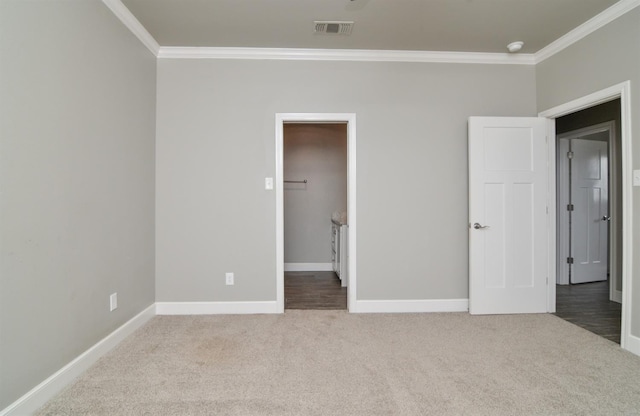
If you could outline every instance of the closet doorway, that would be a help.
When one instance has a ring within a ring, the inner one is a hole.
[[[355,114],[301,114],[276,114],[276,246],[277,300],[279,311],[287,309],[348,309],[354,312],[356,279],[355,266],[356,218],[355,209]]]
[[[347,123],[286,123],[283,129],[284,255],[285,309],[347,309],[347,287],[348,277],[346,272],[344,246],[348,237],[347,208]]]

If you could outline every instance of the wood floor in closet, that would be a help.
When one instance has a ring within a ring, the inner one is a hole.
[[[322,271],[308,272],[285,272],[284,280],[285,288],[285,309],[315,309],[332,310],[347,309],[347,287],[341,287],[341,283],[338,277],[334,272]]]
[[[609,300],[609,285],[607,281],[570,285],[556,285],[556,315],[572,323],[617,343],[620,343],[621,323],[621,304]]]

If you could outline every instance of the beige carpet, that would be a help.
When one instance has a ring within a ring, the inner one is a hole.
[[[38,414],[45,415],[640,415],[640,358],[622,350],[619,346],[551,315],[499,316],[471,316],[465,313],[433,314],[351,315],[343,311],[287,311],[284,315],[156,317],[103,358],[74,384],[44,406]]]

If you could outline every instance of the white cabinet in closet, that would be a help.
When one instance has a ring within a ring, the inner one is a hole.
[[[341,280],[341,286],[346,288],[348,281],[348,258],[347,247],[348,225],[332,220],[331,224],[332,228],[331,237],[332,261],[333,269]]]

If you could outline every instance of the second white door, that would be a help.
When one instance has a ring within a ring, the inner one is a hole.
[[[609,206],[608,195],[608,142],[601,141],[578,139],[572,139],[570,143],[572,156],[571,161],[571,204],[574,208],[571,212],[571,258],[572,262],[570,283],[582,283],[607,280],[608,263]]]

